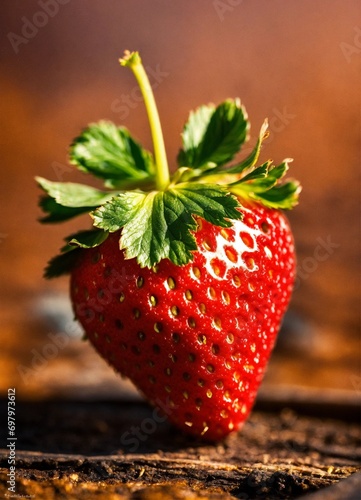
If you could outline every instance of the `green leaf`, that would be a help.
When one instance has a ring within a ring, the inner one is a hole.
[[[182,204],[184,211],[202,217],[207,221],[217,226],[226,227],[232,226],[232,222],[228,219],[242,219],[242,214],[238,211],[239,205],[238,200],[233,197],[226,189],[220,186],[209,184],[186,183],[176,186],[175,189],[169,191],[174,198],[175,202]]]
[[[77,208],[65,207],[59,204],[52,198],[48,196],[43,196],[45,197],[41,197],[39,205],[42,209],[47,215],[38,220],[42,223],[56,223],[65,221],[82,214],[87,213],[95,207],[83,207]]]
[[[85,185],[77,183],[70,183],[52,182],[40,177],[35,177],[38,183],[44,191],[48,193],[50,197],[54,199],[58,205],[62,205],[64,207],[78,208],[83,207],[89,208],[94,208],[106,202],[114,196],[114,193],[107,192]]]
[[[135,191],[127,191],[129,192],[122,193],[112,198],[112,200],[91,213],[95,226],[110,232],[114,232],[120,229],[134,217],[139,208],[146,199],[147,195],[143,193]]]
[[[181,167],[187,165],[194,166],[196,165],[198,150],[203,139],[212,116],[216,108],[213,104],[201,106],[195,110],[190,112],[188,121],[185,125],[182,134],[183,149],[179,151],[177,159],[178,163]]]
[[[238,187],[242,190],[249,192],[256,192],[254,193],[264,192],[275,186],[280,179],[285,175],[289,168],[288,163],[292,160],[288,159],[278,166],[272,166],[270,160],[266,162],[261,166],[256,168],[238,181],[230,185],[230,187]]]
[[[101,228],[112,232],[122,228],[120,243],[121,248],[125,250],[125,255],[127,259],[136,258],[141,267],[152,267],[163,259],[170,259],[175,265],[184,265],[193,259],[193,251],[197,249],[196,243],[192,231],[197,230],[196,215],[218,226],[228,227],[232,225],[231,219],[239,219],[243,216],[238,209],[239,205],[237,199],[229,195],[222,187],[212,185],[187,183],[178,185],[165,191],[154,191],[147,194],[135,192],[123,193],[117,196],[93,213],[94,225]]]
[[[240,173],[253,167],[256,163],[259,157],[260,152],[263,141],[267,138],[269,134],[268,127],[268,120],[266,119],[262,125],[260,131],[258,139],[255,147],[252,151],[250,155],[238,164],[231,167],[231,168],[227,169],[227,173]]]
[[[74,140],[70,149],[70,161],[80,169],[85,172],[90,173],[104,180],[106,187],[120,187],[123,181],[136,180],[142,180],[154,177],[154,167],[152,155],[130,136],[128,130],[123,127],[118,127],[113,123],[105,121],[100,121],[99,123],[93,124],[84,130],[81,135]]]
[[[183,142],[183,147],[178,156],[178,161],[180,166],[188,166],[197,168],[210,165],[219,166],[224,164],[231,160],[238,151],[247,138],[249,126],[245,109],[240,103],[239,99],[227,100],[215,108],[211,105],[202,107],[191,114],[189,120],[185,126],[182,134]]]
[[[256,180],[263,179],[267,176],[269,169],[270,161],[265,162],[265,163],[251,171],[251,172],[243,177],[242,178],[240,182],[245,183],[243,182],[248,182],[252,180]]]
[[[81,249],[76,247],[72,247],[71,250],[56,256],[51,259],[48,263],[44,271],[44,277],[48,279],[54,278],[71,272],[77,261],[81,252]]]
[[[289,181],[285,183],[278,186],[275,186],[268,190],[263,193],[258,193],[252,197],[260,202],[264,205],[271,208],[280,209],[292,209],[298,202],[298,196],[301,190],[300,185],[298,181]]]
[[[153,95],[139,53],[126,51],[120,63],[131,68],[138,82],[147,109],[154,148],[155,157],[134,140],[127,129],[106,121],[90,124],[71,144],[69,154],[71,163],[81,170],[102,180],[106,188],[111,188],[112,192],[76,183],[52,182],[38,176],[37,181],[46,194],[39,202],[45,214],[41,222],[61,222],[84,213],[90,213],[95,229],[79,232],[68,237],[60,255],[50,260],[45,272],[46,277],[54,277],[71,271],[81,253],[102,244],[111,232],[119,231],[119,245],[128,259],[135,258],[141,267],[152,267],[163,259],[168,259],[176,265],[184,265],[191,261],[197,248],[195,236],[200,218],[220,227],[231,227],[234,220],[242,218],[241,199],[250,199],[272,208],[291,208],[297,203],[300,187],[297,181],[281,182],[288,169],[288,160],[275,167],[270,160],[256,167],[263,142],[268,135],[267,119],[262,125],[256,145],[245,159],[234,165],[227,165],[235,156],[248,138],[249,123],[246,111],[238,98],[227,100],[217,106],[211,104],[200,107],[191,113],[182,133],[182,147],[177,157],[179,169],[170,177],[161,127]]]
[[[106,240],[109,234],[109,233],[102,230],[90,229],[92,230],[80,231],[65,238],[66,245],[61,248],[62,253],[52,258],[48,263],[44,271],[44,277],[49,279],[70,273],[75,265],[78,258],[81,254],[81,249],[87,249],[97,247]]]
[[[170,246],[169,241],[166,237],[167,223],[164,212],[164,192],[154,192],[148,194],[133,215],[132,220],[127,223],[123,228],[120,242],[121,246],[125,251],[126,258],[136,258],[141,267],[151,267],[156,264],[162,259],[168,257],[170,252]]]
[[[82,248],[93,248],[100,245],[106,240],[109,235],[107,231],[100,230],[96,230],[92,229],[93,230],[81,231],[72,235],[67,238],[68,244],[62,249],[65,251],[70,247],[74,246]]]
[[[230,191],[240,196],[252,199],[268,207],[278,209],[292,209],[298,202],[298,197],[301,190],[299,183],[296,181],[290,181],[279,184],[279,181],[284,177],[288,170],[291,159],[285,159],[279,166],[272,166],[270,161],[255,169],[239,180],[233,183],[228,185]]]

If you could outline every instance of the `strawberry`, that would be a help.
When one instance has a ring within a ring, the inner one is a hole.
[[[67,273],[71,274],[71,298],[76,317],[96,350],[118,371],[129,378],[152,404],[165,410],[171,422],[187,433],[210,440],[218,440],[240,427],[250,412],[292,292],[295,272],[294,244],[290,227],[281,209],[290,209],[297,203],[300,187],[297,181],[281,181],[289,167],[290,159],[275,167],[270,160],[256,167],[263,140],[267,137],[267,120],[262,126],[257,143],[248,157],[232,166],[228,165],[248,137],[249,124],[246,112],[238,99],[228,100],[218,106],[202,106],[192,113],[182,132],[183,144],[178,156],[179,169],[170,177],[159,119],[150,85],[137,52],[126,52],[121,64],[132,69],[143,93],[154,144],[155,158],[135,141],[126,129],[106,122],[91,125],[71,144],[70,161],[80,169],[102,179],[107,189],[102,190],[76,183],[59,183],[37,178],[39,184],[46,194],[40,202],[46,214],[42,222],[64,221],[90,211],[94,228],[68,237],[60,255],[51,260],[45,272],[47,278]]]

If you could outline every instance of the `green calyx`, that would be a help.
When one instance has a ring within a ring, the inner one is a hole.
[[[283,181],[291,160],[287,159],[276,167],[270,160],[256,167],[262,144],[268,135],[267,119],[262,125],[257,142],[251,153],[242,161],[229,165],[249,137],[249,123],[247,114],[239,99],[229,99],[217,106],[211,104],[200,107],[191,113],[182,133],[182,146],[177,157],[178,169],[170,176],[160,121],[151,87],[138,52],[126,52],[120,63],[133,71],[142,93],[148,116],[153,142],[154,156],[134,140],[127,129],[105,121],[89,125],[72,143],[70,149],[70,161],[77,169],[101,179],[105,189],[97,189],[83,184],[54,182],[38,177],[37,182],[45,193],[39,203],[45,215],[40,222],[51,223],[64,221],[88,212],[93,220],[93,229],[80,232],[67,238],[60,255],[50,260],[44,275],[49,278],[69,272],[82,249],[98,246],[112,233],[121,229],[120,248],[124,250],[126,258],[136,258],[141,267],[152,267],[163,259],[168,259],[177,265],[184,265],[192,260],[196,245],[193,233],[197,228],[195,217],[199,216],[218,226],[230,226],[233,220],[242,218],[242,199],[249,199],[274,209],[292,209],[297,203],[301,185],[295,180]]]

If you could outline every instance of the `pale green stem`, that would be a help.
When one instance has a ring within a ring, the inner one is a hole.
[[[166,189],[170,181],[169,171],[162,130],[158,112],[153,93],[148,77],[142,64],[141,58],[137,52],[126,52],[124,58],[120,60],[121,65],[130,67],[135,76],[143,96],[144,101],[148,116],[153,143],[155,160],[156,174],[156,186],[158,190],[162,190]]]

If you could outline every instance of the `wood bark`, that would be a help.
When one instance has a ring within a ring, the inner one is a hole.
[[[360,490],[359,476],[352,476],[360,470],[361,456],[357,405],[344,403],[344,419],[342,419],[342,404],[337,404],[338,411],[334,417],[335,403],[319,401],[314,409],[319,415],[310,415],[311,401],[305,398],[286,402],[283,397],[260,400],[241,432],[230,435],[224,442],[209,444],[182,435],[166,422],[155,423],[152,408],[140,401],[83,401],[55,400],[17,403],[16,494],[31,495],[37,499],[77,498],[148,499],[211,499],[215,498],[256,499],[292,499],[304,496],[311,498],[319,491],[330,494],[339,482],[352,475],[348,482],[351,493]],[[3,496],[7,493],[8,451],[5,447],[0,453],[1,480],[0,492]],[[1,413],[4,416],[6,399],[0,401]]]

